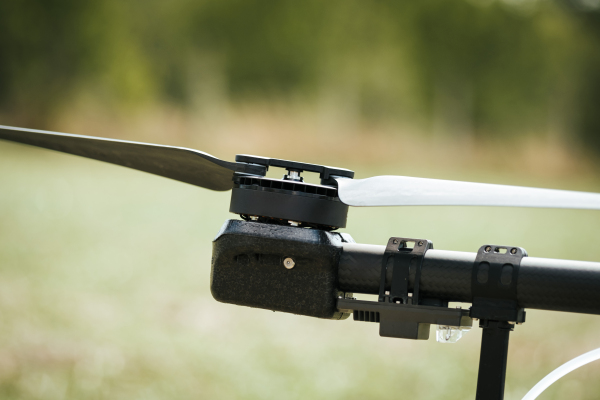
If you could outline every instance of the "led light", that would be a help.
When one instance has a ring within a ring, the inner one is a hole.
[[[469,327],[445,326],[438,325],[436,334],[436,338],[437,342],[442,343],[455,343],[463,337],[463,335],[467,333],[471,328]]]

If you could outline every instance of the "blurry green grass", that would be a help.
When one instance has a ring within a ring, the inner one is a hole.
[[[474,399],[481,330],[475,329],[456,345],[379,338],[377,324],[322,320],[216,303],[209,293],[211,241],[225,220],[237,217],[228,213],[229,193],[216,193],[119,167],[12,144],[0,143],[0,398],[5,399],[379,399]],[[476,208],[411,207],[350,210],[348,229],[357,242],[384,244],[391,235],[431,238],[438,249],[473,251],[488,242],[523,246],[531,256],[600,261],[600,246],[595,245],[600,225],[600,213],[583,211]],[[599,346],[600,317],[529,310],[527,322],[512,333],[506,399],[519,399],[540,379],[564,361]],[[600,391],[600,362],[569,375],[544,394],[540,399],[595,399]],[[362,168],[359,178],[380,172],[534,185],[526,176],[505,176],[486,171],[411,170],[408,165]],[[581,179],[537,183],[542,186],[600,191],[597,182]]]

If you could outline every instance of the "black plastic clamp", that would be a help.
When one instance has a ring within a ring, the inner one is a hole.
[[[431,241],[424,239],[416,239],[393,237],[389,239],[382,261],[379,295],[379,302],[384,302],[419,305],[419,285],[420,281],[422,264],[427,250],[432,249],[433,245]],[[388,272],[388,265],[392,263],[392,276],[389,294],[385,291]],[[412,298],[409,298],[409,278],[412,272],[415,276],[413,290]],[[413,243],[413,248],[408,246]]]
[[[523,308],[519,307],[517,297],[517,287],[520,264],[523,257],[527,257],[527,253],[524,249],[519,247],[492,245],[484,245],[479,250],[473,267],[471,288],[473,299],[470,316],[485,321],[489,320],[516,323],[521,323],[525,321],[525,312]]]

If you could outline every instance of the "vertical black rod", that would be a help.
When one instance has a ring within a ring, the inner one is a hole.
[[[476,400],[502,400],[504,396],[504,392],[507,362],[509,339],[509,335],[514,326],[505,322],[493,321],[482,321],[481,326],[483,329],[479,369],[476,396]]]

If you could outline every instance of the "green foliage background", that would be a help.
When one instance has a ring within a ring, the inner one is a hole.
[[[597,0],[550,1],[546,0],[429,0],[422,2],[379,0],[367,2],[353,0],[315,1],[225,0],[125,1],[81,2],[71,0],[1,2],[0,9],[0,111],[18,122],[41,125],[84,96],[107,108],[143,107],[150,102],[168,103],[189,110],[202,105],[202,99],[233,102],[261,100],[313,104],[323,102],[361,119],[410,123],[426,134],[441,131],[448,135],[493,136],[562,135],[599,146],[600,115],[596,112],[600,90],[600,21]]]

